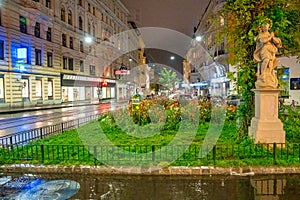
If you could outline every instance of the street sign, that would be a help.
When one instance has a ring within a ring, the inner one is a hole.
[[[130,70],[116,70],[115,73],[117,75],[129,75],[130,74]]]

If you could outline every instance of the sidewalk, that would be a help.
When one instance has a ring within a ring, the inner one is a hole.
[[[59,104],[49,105],[44,105],[31,107],[27,107],[9,108],[0,108],[0,114],[9,114],[23,112],[27,112],[40,110],[44,110],[60,108],[73,107],[84,106],[91,105],[95,105],[99,104],[108,103],[117,102],[116,99],[104,99],[106,100],[101,100],[100,102],[97,100],[93,101],[79,102],[68,102]]]

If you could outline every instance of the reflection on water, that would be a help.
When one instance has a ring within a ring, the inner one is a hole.
[[[300,175],[292,175],[251,176],[247,177],[231,176],[143,176],[134,176],[120,175],[102,176],[62,174],[35,174],[47,181],[62,179],[72,180],[78,182],[80,186],[79,192],[70,198],[73,199],[98,199],[121,200],[142,200],[146,199],[165,200],[200,200],[204,199],[213,200],[217,199],[228,200],[236,199],[240,200],[257,199],[262,200],[279,199],[300,199]],[[23,176],[21,174],[7,174],[13,177]]]

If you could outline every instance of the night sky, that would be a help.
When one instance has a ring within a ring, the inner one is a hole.
[[[120,0],[124,4],[131,14],[130,18],[128,19],[133,21],[137,24],[138,28],[149,27],[156,27],[167,28],[171,30],[177,31],[184,34],[188,37],[192,38],[193,34],[193,30],[197,25],[200,19],[208,4],[209,0]],[[148,50],[146,45],[145,51],[147,58],[152,62],[165,64],[166,65],[170,64],[169,60],[171,55],[177,56],[175,61],[171,63],[174,68],[181,72],[182,72],[182,56],[179,55],[171,51],[169,55],[165,50],[161,51],[158,49],[148,48]],[[182,50],[180,51],[186,51],[189,44],[177,44],[173,44]],[[163,43],[163,40],[158,41]],[[157,39],[153,37],[153,40]]]

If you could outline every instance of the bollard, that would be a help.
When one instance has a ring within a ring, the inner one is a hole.
[[[155,163],[155,147],[156,146],[152,145],[152,161],[154,165]]]
[[[42,132],[42,128],[40,128],[40,139],[44,138],[43,137]]]
[[[94,164],[96,167],[97,163],[96,165],[97,157],[97,146],[94,146]]]
[[[216,164],[216,144],[213,148],[213,160],[215,166]]]

